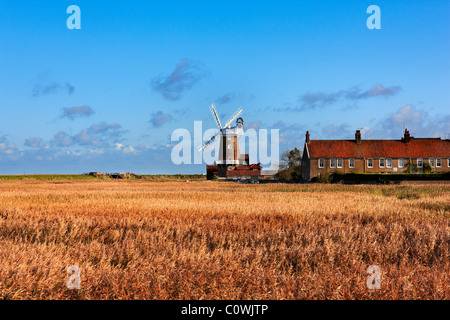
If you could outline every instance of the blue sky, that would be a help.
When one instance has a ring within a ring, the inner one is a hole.
[[[216,128],[208,107],[214,101],[224,122],[240,105],[244,110],[245,128],[280,130],[280,150],[303,146],[305,131],[309,129],[312,139],[353,139],[355,129],[361,129],[365,139],[400,139],[404,125],[416,136],[444,137],[450,130],[449,102],[450,98],[450,1],[444,1],[188,1],[0,1],[0,174],[66,173],[131,171],[141,173],[205,173],[204,165],[174,165],[169,157],[175,142],[171,142],[171,133],[179,127],[193,131],[193,121],[202,120],[204,129]],[[381,30],[368,30],[366,8],[374,3],[381,8]],[[68,30],[66,8],[73,4],[81,8],[81,30]]]

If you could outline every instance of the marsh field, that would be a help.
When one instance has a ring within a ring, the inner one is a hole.
[[[308,185],[282,184],[241,184],[209,181],[165,182],[96,180],[76,181],[60,180],[56,181],[23,180],[19,181],[0,181],[0,299],[228,299],[450,299],[450,264],[449,253],[450,231],[450,184],[381,186],[313,184]],[[366,283],[368,276],[367,267],[377,265],[381,272],[381,290],[368,290]],[[70,265],[79,265],[81,281],[80,289],[69,290],[66,285]]]

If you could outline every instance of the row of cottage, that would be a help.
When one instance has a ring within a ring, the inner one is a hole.
[[[409,131],[405,129],[404,137],[399,140],[362,140],[360,130],[356,131],[355,140],[310,140],[310,135],[307,131],[302,161],[302,177],[304,181],[308,181],[325,173],[339,172],[344,173],[356,172],[365,173],[401,173],[407,171],[408,164],[414,165],[419,171],[425,163],[429,163],[433,172],[441,172],[450,171],[450,140],[438,138],[415,138],[410,135]]]

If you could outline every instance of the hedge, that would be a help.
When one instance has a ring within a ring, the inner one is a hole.
[[[398,182],[396,181],[414,180],[418,181],[443,180],[450,180],[450,170],[449,172],[437,173],[417,174],[411,173],[383,174],[361,173],[350,173],[344,174],[335,172],[332,176],[332,182],[347,181],[353,181],[354,183],[363,182],[369,182],[385,183],[391,181]]]

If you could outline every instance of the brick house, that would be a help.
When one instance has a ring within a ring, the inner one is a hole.
[[[399,140],[362,140],[360,130],[357,129],[354,140],[310,140],[309,130],[307,131],[302,161],[302,180],[309,181],[323,173],[331,173],[335,172],[346,173],[356,172],[363,173],[403,173],[407,171],[407,163],[417,165],[418,171],[421,171],[425,162],[429,163],[432,168],[432,172],[441,172],[450,171],[450,139],[442,140],[439,138],[417,138],[411,137],[409,131],[405,130],[404,137]]]
[[[215,176],[217,176],[229,180],[256,179],[261,177],[261,172],[262,168],[260,163],[256,164],[249,164],[249,154],[245,154],[239,156],[239,164],[233,165],[224,166],[212,165],[207,165],[207,180],[211,180]]]

